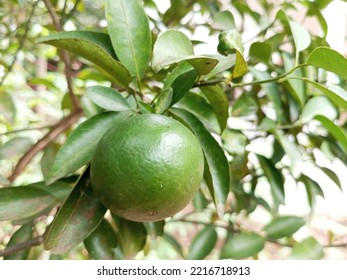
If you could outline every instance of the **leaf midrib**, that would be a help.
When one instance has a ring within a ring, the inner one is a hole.
[[[128,39],[128,40],[130,43],[131,52],[133,57],[132,59],[135,67],[136,77],[138,81],[140,81],[140,77],[139,70],[138,66],[137,61],[136,53],[134,49],[133,42],[131,35],[129,31],[128,19],[126,14],[125,9],[123,2],[123,0],[120,0],[122,12],[123,12],[123,16],[125,20],[124,22],[126,27],[126,32]]]

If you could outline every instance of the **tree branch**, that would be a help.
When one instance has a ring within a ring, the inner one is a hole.
[[[68,89],[68,93],[70,97],[74,110],[78,111],[80,109],[80,105],[78,99],[75,94],[74,92],[72,79],[73,75],[71,67],[71,59],[69,53],[61,49],[60,54],[65,66],[65,73]],[[43,0],[44,3],[51,17],[56,30],[57,31],[63,31],[63,21],[59,19],[59,17],[54,8],[50,0]]]
[[[24,242],[19,244],[14,245],[10,247],[0,250],[0,256],[2,257],[13,254],[18,252],[32,247],[41,245],[43,243],[44,239],[44,237],[43,236],[39,236],[35,238]]]
[[[24,34],[21,38],[19,42],[19,45],[14,56],[13,60],[11,64],[8,68],[6,73],[5,74],[2,78],[0,83],[0,87],[4,83],[7,77],[11,72],[13,68],[17,61],[19,52],[22,50],[27,39],[30,28],[31,21],[33,16],[34,16],[35,10],[39,1],[37,1],[33,4],[32,9],[25,24],[25,27]]]
[[[43,150],[51,142],[59,135],[66,130],[78,120],[83,114],[82,110],[79,110],[72,113],[68,116],[60,121],[54,126],[50,132],[49,132],[34,145],[29,151],[24,154],[17,164],[13,172],[8,179],[12,183],[26,167],[36,154]]]

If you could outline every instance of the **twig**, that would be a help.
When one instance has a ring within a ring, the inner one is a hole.
[[[209,223],[198,221],[190,220],[182,218],[183,219],[175,219],[166,221],[169,223],[175,222],[179,222],[188,223],[194,224],[208,226],[212,224],[210,223]],[[225,225],[218,224],[214,224],[216,227],[223,228],[227,230],[231,229],[230,228],[229,226]]]
[[[83,114],[81,110],[79,110],[72,113],[68,116],[60,121],[54,126],[50,132],[49,132],[42,138],[27,152],[23,155],[17,164],[13,172],[8,179],[12,183],[26,167],[36,154],[43,150],[53,140],[59,135],[66,130],[80,118]]]
[[[7,71],[2,78],[0,84],[0,86],[4,83],[7,77],[11,72],[13,68],[16,63],[18,56],[19,53],[22,49],[27,39],[30,28],[30,24],[36,8],[39,1],[37,1],[33,4],[32,9],[25,24],[25,27],[24,34],[20,40],[19,43],[19,45],[14,56],[13,60],[11,64],[8,68]]]
[[[219,79],[215,80],[214,80],[202,82],[194,84],[193,88],[194,87],[201,87],[210,86],[217,85],[221,83],[225,82],[225,80]]]
[[[68,93],[70,97],[74,110],[78,111],[80,109],[80,105],[78,99],[75,94],[74,92],[72,79],[73,75],[71,67],[71,60],[70,56],[67,51],[61,50],[60,53],[65,66],[65,73],[68,89]],[[62,26],[63,22],[60,20],[58,15],[54,9],[54,8],[50,0],[43,0],[48,11],[50,15],[56,30],[57,31],[62,31]]]
[[[62,19],[62,24],[66,23],[75,12],[79,3],[80,3],[80,0],[76,0],[76,1],[73,8],[70,10],[69,14],[68,14],[63,18]]]
[[[14,245],[10,247],[0,250],[0,256],[4,257],[5,256],[13,254],[18,252],[32,247],[41,245],[43,243],[44,239],[44,237],[43,236],[39,236],[35,238],[24,242],[19,244]]]

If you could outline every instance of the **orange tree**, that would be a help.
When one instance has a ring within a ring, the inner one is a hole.
[[[343,111],[347,109],[347,59],[329,46],[325,39],[328,31],[326,22],[321,12],[331,1],[300,1],[282,2],[259,1],[255,8],[245,1],[171,1],[167,7],[162,7],[160,1],[120,0],[106,0],[104,4],[87,1],[27,1],[3,4],[1,31],[6,37],[1,46],[2,59],[0,96],[1,160],[0,218],[1,224],[0,255],[7,259],[38,258],[44,250],[50,250],[50,258],[83,258],[104,259],[143,258],[157,252],[156,257],[196,259],[211,258],[229,258],[238,259],[261,256],[267,245],[290,248],[289,257],[318,259],[324,257],[324,246],[346,246],[336,243],[334,233],[325,245],[312,236],[299,240],[293,234],[308,224],[312,215],[282,215],[280,209],[285,204],[288,182],[305,190],[308,204],[313,215],[317,196],[325,197],[319,176],[324,175],[341,188],[340,180],[333,170],[319,164],[315,151],[319,151],[328,161],[339,160],[346,163],[347,141]],[[320,31],[313,35],[294,19],[299,9],[305,12],[303,20],[314,18]],[[161,123],[148,116],[145,128],[128,119],[156,114],[169,121]],[[266,222],[253,223],[250,217],[259,210],[268,213]],[[171,121],[191,140],[181,140],[170,126]],[[163,204],[170,217],[152,218]],[[194,232],[190,243],[180,239],[182,231]],[[158,251],[164,245],[173,252],[170,256]],[[334,73],[333,83],[327,84],[327,72]],[[41,111],[42,107],[53,110],[55,117]],[[185,187],[185,191],[175,198],[177,189]],[[197,54],[198,50],[210,49],[209,54]],[[176,207],[166,201],[178,198]],[[164,193],[166,183],[170,183],[170,193]],[[150,211],[154,206],[158,208],[149,215],[140,211]],[[147,181],[154,182],[147,191]],[[193,202],[180,211],[191,198]],[[30,96],[23,101],[23,92]],[[102,158],[112,162],[108,166]],[[250,36],[250,25],[255,32]],[[90,161],[93,173],[90,179]],[[122,210],[110,212],[108,208]]]

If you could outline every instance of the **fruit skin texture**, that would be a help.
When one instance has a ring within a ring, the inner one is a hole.
[[[113,213],[128,220],[139,221],[157,221],[173,215],[183,209],[194,196],[199,187],[203,177],[204,163],[204,157],[199,143],[191,131],[182,124],[172,118],[160,115],[150,114],[144,114],[129,117],[106,132],[100,141],[98,145],[91,163],[91,177],[93,188],[100,201]]]

